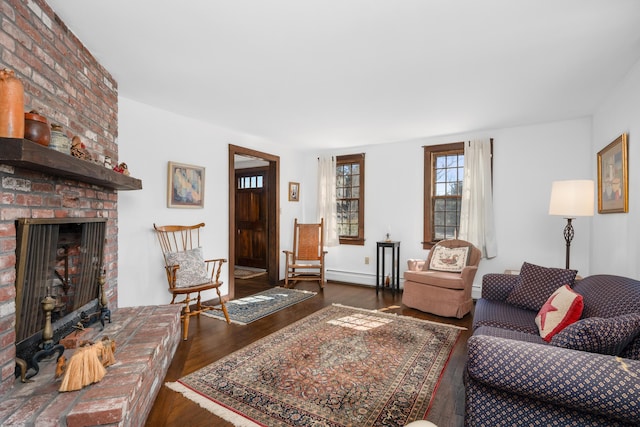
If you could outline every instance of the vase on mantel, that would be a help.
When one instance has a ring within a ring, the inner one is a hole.
[[[49,144],[49,148],[50,148],[68,155],[70,155],[71,143],[69,138],[65,134],[61,125],[55,124],[51,124],[51,139]]]
[[[15,138],[24,138],[24,89],[21,81],[15,77],[14,71],[6,69],[0,70],[0,137]]]

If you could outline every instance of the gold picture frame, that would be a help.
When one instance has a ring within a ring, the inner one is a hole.
[[[288,199],[290,201],[297,202],[299,201],[300,193],[300,184],[297,182],[289,182]]]
[[[205,168],[203,167],[169,161],[168,166],[167,207],[171,208],[204,208],[205,172]]]
[[[598,213],[602,214],[611,213],[624,213],[628,212],[628,179],[627,134],[622,134],[597,154],[598,192]]]

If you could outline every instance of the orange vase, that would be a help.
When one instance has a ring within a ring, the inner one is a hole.
[[[23,86],[20,80],[16,78],[12,70],[5,69],[0,71],[0,137],[15,138],[24,138],[24,91]]]

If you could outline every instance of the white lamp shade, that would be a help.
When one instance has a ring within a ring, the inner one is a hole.
[[[552,183],[551,195],[549,209],[549,214],[567,217],[590,216],[594,215],[594,180],[567,180],[565,181],[556,181]]]

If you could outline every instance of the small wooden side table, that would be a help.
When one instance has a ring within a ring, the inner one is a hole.
[[[387,248],[391,249],[392,260],[391,267],[391,278],[390,285],[392,292],[400,291],[399,281],[400,277],[399,267],[400,255],[400,241],[377,241],[376,270],[376,294],[378,294],[380,287],[384,289],[385,271],[385,253]]]

